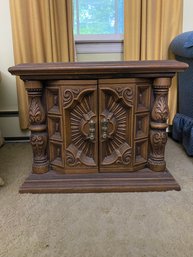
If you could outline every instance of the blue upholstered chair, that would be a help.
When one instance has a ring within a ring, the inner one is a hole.
[[[189,64],[189,68],[184,72],[180,73],[178,76],[178,112],[175,116],[173,122],[173,126],[172,137],[183,144],[185,150],[188,155],[193,156],[193,31],[189,31],[191,32],[186,32],[181,34],[174,38],[170,45],[170,50],[174,53],[177,60],[185,62]]]

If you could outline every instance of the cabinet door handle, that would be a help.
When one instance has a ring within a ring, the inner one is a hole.
[[[89,122],[89,136],[88,136],[91,141],[93,141],[95,138],[95,124],[94,120],[91,119]]]
[[[108,125],[109,121],[105,118],[104,117],[101,121],[102,138],[104,139],[108,139],[107,138],[108,134],[107,136]]]

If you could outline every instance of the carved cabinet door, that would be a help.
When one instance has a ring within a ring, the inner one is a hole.
[[[134,90],[134,84],[133,84],[127,80],[121,80],[100,80],[99,83],[99,148],[100,168],[100,172],[111,172],[132,171],[133,145],[132,139],[133,129],[133,104],[135,91]]]
[[[69,81],[66,86],[63,86],[63,110],[64,124],[65,146],[65,173],[79,173],[98,172],[98,123],[97,100],[97,81],[93,81]]]

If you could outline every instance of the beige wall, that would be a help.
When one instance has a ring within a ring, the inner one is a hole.
[[[9,0],[1,0],[0,7],[0,29],[1,33],[0,48],[0,68],[2,80],[0,83],[0,112],[5,111],[17,111],[17,96],[16,91],[15,78],[8,73],[7,69],[14,64],[12,44],[11,26],[9,8]],[[2,134],[7,137],[13,137],[24,136],[28,135],[28,133],[20,131],[18,117],[0,117],[0,129],[2,130]],[[78,54],[78,61],[96,61],[107,60],[105,61],[121,60],[123,55],[117,53],[113,54]],[[193,0],[184,0],[184,9],[183,28],[183,32],[193,30],[193,21],[192,16],[193,4]]]
[[[1,0],[0,9],[0,29],[1,33],[0,46],[0,66],[1,78],[2,78],[0,86],[0,109],[1,111],[10,110],[17,110],[17,100],[16,93],[15,78],[9,74],[7,70],[10,65],[11,67],[14,63],[13,54],[12,43],[11,26],[10,22],[9,5],[9,1],[5,0]]]
[[[193,31],[193,13],[192,15],[193,11],[193,0],[184,0],[183,18],[183,30],[184,32],[189,31]]]
[[[1,34],[0,45],[0,70],[1,74],[0,89],[0,128],[1,132],[4,137],[18,137],[25,136],[29,134],[27,131],[23,132],[20,130],[18,117],[1,117],[1,112],[14,111],[18,111],[17,102],[16,85],[15,81],[15,77],[11,76],[8,71],[9,67],[14,65],[14,61],[12,44],[11,23],[9,9],[9,0],[0,0],[0,30]]]

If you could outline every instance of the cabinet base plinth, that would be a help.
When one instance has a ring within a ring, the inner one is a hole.
[[[52,170],[47,173],[41,174],[31,174],[25,181],[18,192],[22,193],[87,193],[110,192],[140,192],[157,191],[180,190],[180,187],[173,177],[167,170],[164,172],[154,172],[146,168],[137,172],[123,173],[107,173],[85,174],[60,174],[53,171]]]

